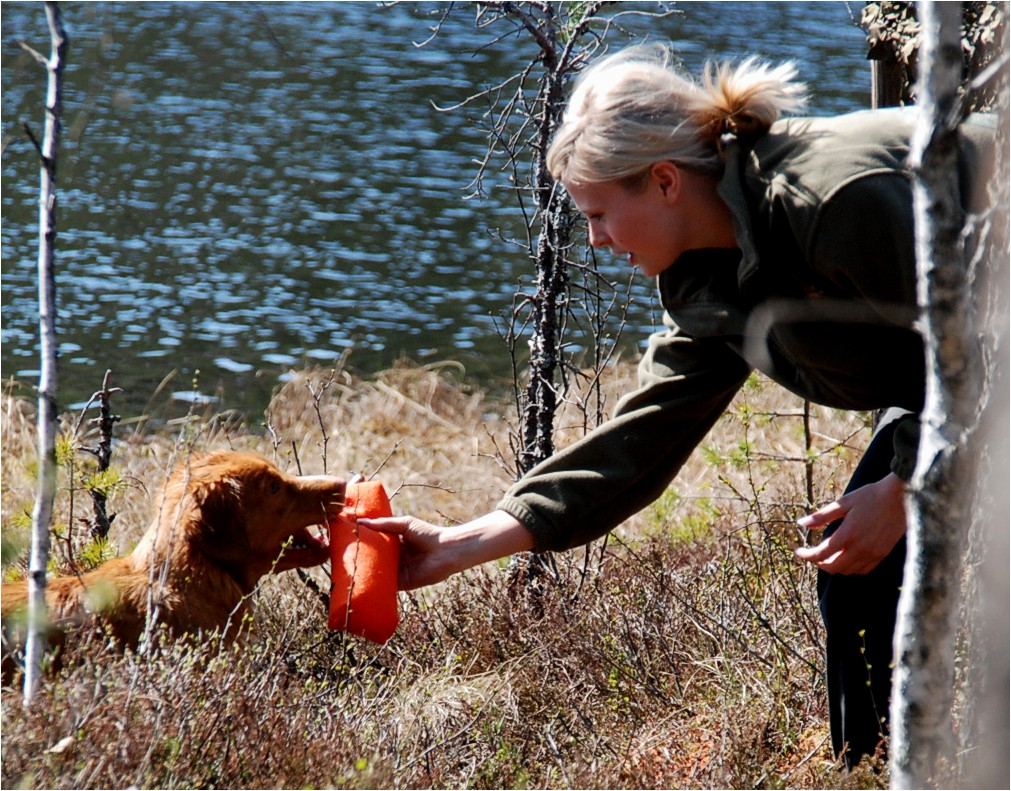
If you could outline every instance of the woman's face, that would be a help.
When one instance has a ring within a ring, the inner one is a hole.
[[[629,263],[647,276],[655,277],[670,266],[686,250],[687,229],[683,227],[683,212],[678,211],[679,184],[672,183],[666,177],[651,170],[645,182],[630,187],[619,181],[589,183],[562,182],[577,208],[587,218],[590,243],[593,247],[610,249],[613,254],[627,256]]]

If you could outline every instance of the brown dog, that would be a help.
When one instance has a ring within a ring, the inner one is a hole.
[[[141,638],[149,611],[174,634],[220,629],[232,640],[250,607],[249,597],[260,579],[268,573],[319,565],[328,559],[328,543],[307,530],[337,514],[344,500],[345,480],[328,476],[297,477],[285,473],[265,458],[249,453],[220,451],[182,463],[169,478],[157,515],[130,556],[112,559],[85,575],[50,579],[45,590],[53,644],[60,644],[67,627],[92,623],[102,624],[124,646],[135,647]],[[4,677],[9,672],[8,627],[20,621],[27,604],[27,581],[2,585],[2,615],[4,623]]]

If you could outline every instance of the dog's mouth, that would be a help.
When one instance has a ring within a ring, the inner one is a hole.
[[[276,572],[297,568],[305,568],[320,565],[329,559],[329,543],[325,535],[318,535],[312,532],[310,528],[300,528],[292,533],[275,568]]]

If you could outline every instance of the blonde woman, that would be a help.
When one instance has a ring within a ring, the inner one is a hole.
[[[698,81],[677,70],[667,47],[641,45],[606,58],[581,75],[549,152],[548,166],[588,222],[590,243],[619,255],[658,283],[666,328],[652,336],[640,367],[640,387],[621,400],[611,421],[535,468],[514,485],[493,512],[461,526],[437,527],[412,517],[376,520],[372,526],[402,536],[401,588],[429,585],[465,568],[523,550],[562,551],[592,541],[659,497],[755,368],[806,400],[855,411],[894,408],[878,429],[844,497],[802,520],[807,526],[828,528],[820,545],[798,549],[797,556],[818,566],[821,608],[827,631],[827,672],[834,748],[851,764],[875,750],[887,724],[892,637],[905,548],[904,486],[914,466],[924,388],[924,350],[917,330],[911,184],[905,163],[914,116],[906,110],[865,111],[839,117],[782,119],[803,107],[804,91],[791,65],[771,67],[748,58],[736,66],[710,64]],[[963,124],[963,201],[968,211],[984,178],[991,132],[981,125]]]

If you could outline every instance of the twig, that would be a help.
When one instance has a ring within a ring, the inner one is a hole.
[[[389,460],[397,451],[402,441],[398,440],[384,459],[374,471],[368,476],[368,480],[374,478],[383,468]]]
[[[40,64],[48,68],[49,63],[47,58],[22,40],[18,40],[18,44],[22,49],[28,53]]]
[[[22,124],[24,131],[35,148],[42,164],[51,175],[53,170],[51,159],[45,155],[42,145],[37,138],[26,120]]]

